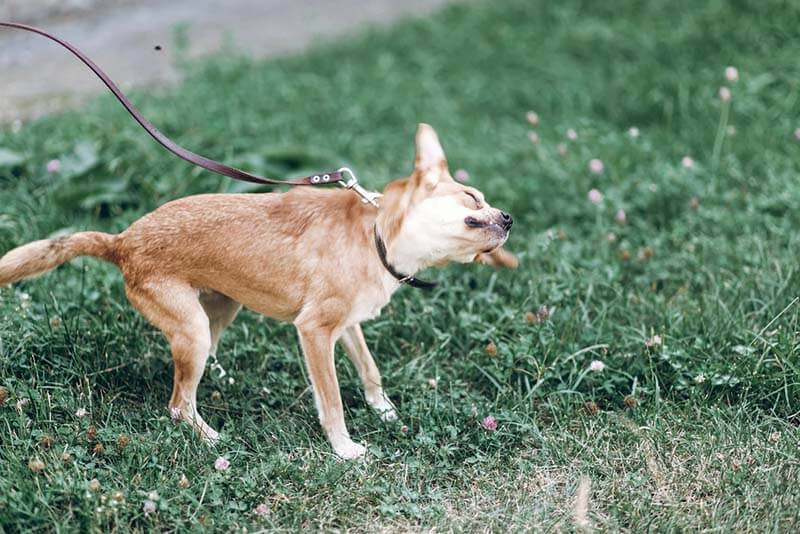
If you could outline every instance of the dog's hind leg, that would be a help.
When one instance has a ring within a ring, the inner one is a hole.
[[[209,320],[199,300],[199,291],[185,283],[177,280],[158,280],[126,285],[126,293],[130,302],[147,320],[164,333],[170,344],[174,365],[174,381],[172,394],[169,406],[172,418],[188,421],[197,432],[207,440],[214,441],[218,438],[218,433],[206,424],[198,412],[196,394],[212,344]]]
[[[200,291],[200,302],[209,319],[210,332],[211,336],[211,346],[210,353],[216,356],[219,341],[225,329],[231,324],[242,307],[241,304],[220,293],[212,291]]]
[[[346,328],[340,339],[345,351],[356,368],[364,387],[365,397],[368,403],[379,415],[383,421],[393,421],[398,418],[396,410],[393,404],[384,393],[380,373],[365,341],[360,324]]]

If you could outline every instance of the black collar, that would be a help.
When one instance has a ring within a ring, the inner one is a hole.
[[[377,226],[374,226],[374,236],[376,248],[381,261],[386,270],[396,279],[402,284],[406,284],[412,287],[422,289],[432,289],[438,284],[421,280],[420,280],[410,275],[404,275],[396,271],[394,267],[388,262],[386,255],[386,248],[384,243],[377,230]]]

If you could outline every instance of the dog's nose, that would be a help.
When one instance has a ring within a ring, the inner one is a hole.
[[[513,219],[510,214],[509,214],[505,212],[501,212],[501,218],[503,223],[503,227],[507,230],[509,230],[513,224]]]

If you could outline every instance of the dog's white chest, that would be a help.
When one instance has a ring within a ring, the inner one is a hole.
[[[389,302],[391,295],[389,291],[377,290],[364,292],[356,298],[349,319],[348,323],[353,324],[373,319],[379,316],[383,307]]]
[[[361,323],[360,322],[373,319],[379,316],[382,309],[386,302],[387,301],[377,302],[373,299],[365,299],[364,301],[356,304],[351,315],[351,322],[354,323]]]

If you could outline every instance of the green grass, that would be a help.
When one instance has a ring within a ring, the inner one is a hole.
[[[800,145],[793,133],[800,125],[799,5],[785,1],[561,2],[515,0],[453,7],[434,16],[336,43],[322,43],[308,54],[259,64],[229,51],[217,58],[185,64],[187,81],[177,89],[135,92],[132,98],[163,131],[195,150],[262,173],[287,176],[349,164],[374,189],[410,170],[415,123],[431,122],[441,134],[452,168],[466,168],[492,204],[513,213],[516,223],[508,246],[522,257],[519,271],[494,271],[478,266],[456,266],[426,274],[442,283],[432,295],[404,289],[365,331],[408,432],[382,423],[365,407],[355,373],[347,361],[338,366],[351,434],[371,445],[367,464],[336,461],[320,432],[292,327],[244,313],[223,339],[220,356],[235,383],[208,375],[201,384],[202,412],[226,437],[215,450],[200,444],[188,428],[170,423],[165,407],[171,387],[171,363],[164,341],[126,304],[115,268],[90,260],[74,262],[43,278],[0,290],[0,382],[9,396],[0,408],[0,530],[294,529],[415,530],[574,530],[576,493],[581,479],[589,480],[588,523],[599,530],[791,531],[800,523],[800,386],[799,327]],[[161,150],[106,96],[82,112],[67,112],[0,135],[0,252],[68,228],[119,231],[140,215],[170,199],[198,192],[255,190],[191,167]],[[538,111],[540,144],[530,143],[525,112]],[[544,304],[553,309],[549,321],[531,325],[524,316]],[[478,421],[488,414],[499,420],[497,432],[483,431]],[[723,83],[734,93],[727,111],[717,95]],[[231,460],[231,469],[218,473],[212,466],[220,454]],[[739,82],[724,81],[726,65],[739,67]],[[59,175],[44,171],[51,157],[63,161]],[[588,172],[592,157],[606,163],[602,175]],[[605,194],[600,206],[586,199],[592,187]],[[260,502],[270,506],[265,518],[251,513]],[[603,372],[587,372],[591,360],[604,361]],[[143,514],[146,499],[157,502],[157,513]],[[28,468],[33,458],[46,464],[38,474]],[[662,336],[663,345],[645,346],[652,335]],[[626,211],[626,224],[614,221],[618,208]],[[686,154],[696,162],[690,170],[680,164]],[[115,444],[122,433],[131,438],[126,448]],[[626,133],[634,125],[642,132],[635,140]]]

